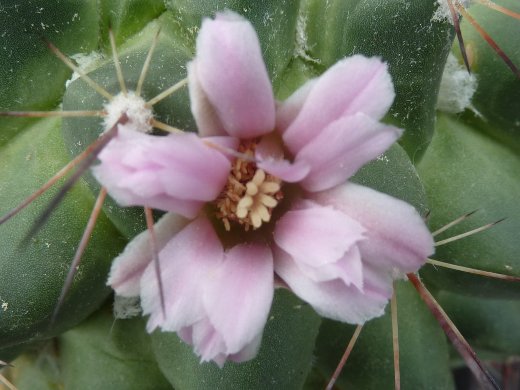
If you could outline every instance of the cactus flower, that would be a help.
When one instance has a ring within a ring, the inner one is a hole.
[[[398,139],[403,131],[380,122],[394,100],[394,89],[386,64],[377,58],[368,58],[358,55],[340,60],[320,77],[307,82],[284,102],[276,102],[262,56],[257,36],[251,24],[237,14],[225,12],[203,22],[197,39],[196,56],[188,65],[190,99],[199,134],[181,133],[162,137],[141,133],[120,125],[119,133],[99,155],[100,163],[94,170],[96,177],[121,204],[151,207],[170,212],[155,225],[164,293],[165,313],[161,309],[158,283],[147,231],[137,236],[114,262],[108,283],[122,296],[140,296],[144,315],[149,315],[148,330],[175,331],[205,361],[213,360],[221,366],[226,360],[241,361],[253,358],[258,350],[276,286],[286,287],[312,306],[322,316],[354,324],[361,324],[382,314],[391,295],[393,280],[404,273],[417,271],[433,251],[433,240],[421,217],[411,205],[387,195],[347,181],[360,167],[380,155]]]

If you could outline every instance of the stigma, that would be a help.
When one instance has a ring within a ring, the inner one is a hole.
[[[271,220],[272,211],[278,204],[283,197],[281,190],[281,180],[257,167],[253,160],[246,160],[237,158],[233,163],[225,188],[216,201],[217,212],[216,213],[217,219],[221,220],[226,231],[230,231],[233,224],[240,225],[247,231],[257,229]],[[253,157],[256,144],[255,142],[246,142],[239,145],[239,151],[247,156]]]

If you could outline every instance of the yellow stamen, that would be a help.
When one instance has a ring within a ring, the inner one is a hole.
[[[270,208],[275,208],[278,203],[273,197],[265,194],[260,194],[258,198],[259,198],[259,201],[264,205]]]
[[[223,221],[225,229],[229,231],[231,228],[231,221],[243,226],[246,231],[251,228],[256,229],[262,226],[262,224],[271,220],[271,215],[273,208],[277,206],[282,196],[280,191],[281,187],[281,181],[277,178],[256,167],[255,159],[247,158],[254,156],[255,142],[240,145],[239,151],[246,159],[237,158],[233,164],[226,186],[222,193],[216,201],[217,213],[217,217]]]

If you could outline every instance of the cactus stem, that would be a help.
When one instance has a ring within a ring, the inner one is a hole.
[[[154,264],[155,272],[158,283],[159,293],[162,312],[165,321],[166,319],[166,313],[164,293],[163,285],[161,275],[159,255],[157,241],[154,229],[154,221],[151,208],[144,207],[144,211],[146,220],[147,228],[149,232],[150,236],[150,246],[152,254],[154,260]]]
[[[143,84],[147,74],[151,61],[153,53],[157,45],[160,32],[160,28],[159,28],[154,37],[146,58],[139,78],[135,93],[136,93],[136,96],[140,96],[142,89]]]
[[[490,0],[475,0],[479,3],[491,9],[495,10],[513,18],[518,19],[520,20],[520,14],[513,11],[505,7],[499,5]]]
[[[54,210],[64,198],[67,193],[91,165],[95,162],[98,155],[103,149],[117,134],[117,129],[119,124],[125,124],[128,120],[128,118],[124,113],[117,122],[96,141],[93,148],[88,147],[89,153],[81,162],[74,173],[70,176],[54,198],[51,201],[35,222],[23,240],[21,240],[20,245],[23,246],[27,245],[29,240],[37,233],[46,222]]]
[[[114,64],[115,66],[117,77],[119,84],[120,84],[121,92],[126,96],[128,91],[127,90],[123,75],[119,58],[117,51],[115,39],[114,34],[112,28],[109,28],[109,38],[111,46]]]
[[[465,10],[463,6],[457,3],[455,5],[462,16],[466,18],[468,21],[486,41],[489,45],[512,71],[520,79],[520,71],[512,61],[499,46],[490,36],[478,22]]]
[[[0,382],[5,384],[8,389],[11,390],[17,390],[17,389],[6,377],[1,374],[0,375]]]
[[[435,246],[440,246],[459,240],[470,236],[486,230],[505,220],[505,218],[492,223],[487,224],[478,228],[474,229],[458,235],[450,237],[446,239],[435,242]]]
[[[155,97],[148,101],[147,104],[148,106],[152,106],[154,105],[160,101],[166,98],[181,88],[187,85],[189,79],[185,78],[183,79],[167,89],[159,94]]]
[[[398,315],[396,287],[396,283],[394,281],[393,290],[393,294],[391,300],[391,312],[392,334],[393,353],[394,367],[394,390],[400,390],[400,353],[399,349],[398,326]]]
[[[66,56],[55,46],[50,42],[44,39],[44,41],[50,50],[66,65],[72,70],[76,72],[87,84],[97,92],[108,100],[112,100],[113,96],[102,87],[93,80]]]
[[[449,317],[424,285],[417,275],[410,273],[406,275],[418,292],[421,298],[428,307],[453,345],[457,350],[484,389],[492,389],[499,390],[499,387],[491,375],[487,371],[477,355]]]
[[[434,232],[432,234],[434,237],[439,234],[458,224],[462,222],[472,215],[478,211],[478,210],[478,209],[465,214],[451,222],[445,225]]]
[[[72,261],[64,284],[51,318],[50,327],[52,327],[67,295],[72,285],[76,273],[78,269],[84,252],[87,246],[100,213],[105,199],[107,195],[107,191],[103,186],[99,193],[86,226],[79,244]]]
[[[358,325],[356,328],[354,333],[351,338],[343,355],[325,389],[325,390],[329,390],[333,389],[334,385],[336,382],[344,366],[354,347],[357,340],[362,329],[363,325]]]
[[[34,117],[38,118],[55,117],[88,117],[93,116],[98,117],[102,117],[106,115],[106,112],[102,110],[98,110],[96,111],[12,111],[0,112],[0,116],[15,117]]]
[[[440,261],[432,259],[428,259],[426,263],[433,265],[451,269],[472,274],[498,279],[516,282],[520,282],[520,277],[503,274],[476,269],[467,267],[445,262]]]

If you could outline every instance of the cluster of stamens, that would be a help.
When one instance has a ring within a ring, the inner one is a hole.
[[[260,228],[264,222],[270,222],[272,211],[278,204],[283,197],[281,190],[281,180],[267,173],[263,170],[258,168],[254,162],[249,160],[237,158],[233,164],[225,187],[223,191],[216,201],[217,212],[215,216],[222,221],[227,231],[231,230],[231,223],[234,222],[243,226],[245,230]],[[253,157],[256,144],[253,142],[241,144],[238,151],[249,157]]]

